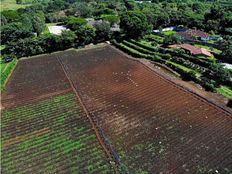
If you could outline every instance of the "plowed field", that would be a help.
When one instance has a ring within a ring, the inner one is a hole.
[[[232,120],[231,113],[226,112],[203,99],[183,89],[168,81],[163,79],[157,74],[148,69],[142,64],[127,58],[116,50],[106,46],[105,48],[82,51],[77,54],[74,52],[70,52],[68,57],[59,56],[65,69],[75,85],[76,89],[80,95],[82,100],[91,116],[96,118],[121,158],[122,163],[130,173],[140,173],[144,172],[153,173],[218,173],[228,173],[232,171]]]
[[[54,95],[65,93],[72,90],[69,83],[62,70],[62,69],[56,59],[53,55],[47,55],[45,56],[39,56],[31,59],[21,60],[18,63],[9,81],[5,90],[2,95],[2,101],[3,107],[11,107],[17,105],[21,105],[25,103],[30,103],[31,101],[38,100]]]
[[[109,163],[109,151],[119,168],[119,173],[145,174],[168,173],[191,173],[195,174],[202,173],[232,173],[232,114],[227,111],[165,79],[142,64],[129,58],[110,46],[105,47],[78,51],[66,51],[50,55],[20,61],[10,79],[2,96],[2,103],[3,109],[1,118],[2,144],[2,159],[1,163],[3,173],[95,173],[115,173],[114,165]]]

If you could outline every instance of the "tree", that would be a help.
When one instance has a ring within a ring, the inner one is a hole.
[[[165,36],[164,41],[164,45],[177,44],[181,43],[181,38],[177,35],[173,34],[175,35],[171,35]]]
[[[128,37],[133,38],[138,38],[142,36],[143,36],[151,31],[152,27],[148,22],[146,17],[143,13],[136,11],[128,11],[121,15],[120,20],[120,26],[121,28],[125,33]]]
[[[78,28],[87,24],[87,22],[84,18],[76,17],[71,16],[71,18],[70,16],[66,22],[66,24],[71,30],[75,30],[80,29]]]
[[[68,48],[73,47],[77,38],[76,34],[72,31],[64,31],[62,32],[60,38],[61,36],[61,45],[63,48],[64,49]]]
[[[22,4],[22,0],[16,0],[16,4]]]
[[[134,0],[124,0],[125,5],[128,10],[133,10],[136,6],[136,4]]]
[[[96,35],[95,30],[97,30],[93,27],[89,26],[81,26],[83,27],[79,27],[79,29],[75,31],[76,34],[78,38],[78,44],[81,45],[85,45],[90,43],[93,42]]]
[[[220,84],[228,85],[226,84],[231,83],[230,81],[231,75],[229,71],[230,70],[228,70],[222,67],[224,66],[220,64],[211,63],[211,64],[208,70],[206,70],[203,74],[203,76],[210,78],[208,79],[213,79],[215,80],[217,85],[222,85]]]
[[[109,22],[111,26],[115,23],[118,23],[119,21],[119,16],[115,15],[104,15],[106,14],[102,15],[101,14],[100,19],[101,19]]]
[[[101,41],[108,40],[111,36],[110,26],[109,22],[105,21],[102,21],[102,22],[94,24],[94,26],[96,30],[96,39],[97,41]]]
[[[79,3],[75,3],[74,7],[76,15],[77,13],[78,15],[79,16],[85,18],[92,17],[94,10],[95,9],[88,4],[89,3],[81,2],[77,2]]]
[[[15,22],[19,20],[21,16],[19,15],[21,14],[14,10],[6,10],[1,12],[1,16],[4,16],[5,20],[6,19],[8,23],[13,22]]]
[[[12,23],[5,25],[1,28],[1,40],[2,44],[6,44],[4,43],[9,42],[17,40],[21,38],[24,38],[32,36],[32,31],[21,23],[19,22],[15,22],[17,23]]]
[[[225,61],[225,62],[232,63],[232,36],[225,36],[221,42],[220,43],[220,48],[222,51],[221,56],[220,54],[221,59]]]
[[[33,27],[33,31],[37,33],[37,35],[40,35],[44,29],[45,27],[45,18],[43,12],[39,12],[41,13],[36,13],[31,16],[32,26]]]

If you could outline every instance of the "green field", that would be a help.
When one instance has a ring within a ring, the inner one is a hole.
[[[168,35],[167,36],[176,34],[176,31],[167,31],[163,32],[164,35]]]
[[[63,171],[65,173],[114,173],[114,172],[104,151],[97,139],[90,123],[87,117],[78,105],[74,94],[70,93],[63,95],[54,97],[41,101],[16,107],[11,109],[7,109],[3,110],[1,120],[1,134],[2,132],[1,151],[2,156],[1,167],[3,173],[54,173]]]
[[[17,59],[14,59],[14,60],[8,63],[4,63],[1,59],[0,66],[0,70],[1,76],[0,87],[1,91],[3,90],[6,83],[10,75],[13,71],[16,66],[17,62]]]
[[[1,0],[1,4],[0,7],[1,7],[0,11],[9,10],[16,10],[20,8],[25,8],[27,6],[31,5],[31,2],[33,1],[29,0],[23,0],[23,4],[16,4],[16,0]]]

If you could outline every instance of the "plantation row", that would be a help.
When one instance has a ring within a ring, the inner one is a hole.
[[[54,97],[41,101],[14,108],[3,110],[2,115],[2,173],[67,173],[112,173],[114,172],[105,153],[100,145],[87,117],[77,103],[75,95],[69,93],[69,94]]]
[[[221,85],[232,86],[232,82],[230,78],[230,73],[224,74],[218,72],[218,68],[213,66],[213,60],[206,60],[188,55],[177,50],[167,49],[160,47],[151,46],[138,41],[133,40],[125,41],[125,40],[120,43],[113,41],[113,44],[120,49],[135,57],[140,57],[164,64],[176,71],[181,75],[183,79],[188,80],[192,80],[202,85],[206,90],[215,91],[215,87],[219,87]],[[220,78],[217,76],[222,76]]]

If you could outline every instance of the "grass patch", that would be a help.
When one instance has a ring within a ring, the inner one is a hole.
[[[17,62],[17,59],[12,59],[14,60],[8,63],[4,63],[1,59],[0,67],[1,75],[0,88],[1,92],[3,90],[8,79],[10,75],[13,71],[16,66]]]
[[[6,46],[4,45],[0,45],[0,50],[1,52],[4,48],[5,49]]]
[[[228,87],[224,86],[220,86],[222,87],[216,89],[217,93],[218,93],[224,96],[229,99],[232,99],[232,90]]]
[[[176,34],[176,31],[167,31],[163,32],[164,35],[168,36]]]
[[[6,10],[16,10],[20,8],[24,8],[31,5],[32,3],[32,1],[30,0],[24,0],[23,3],[24,4],[16,4],[16,0],[1,0],[0,8],[0,12]]]

